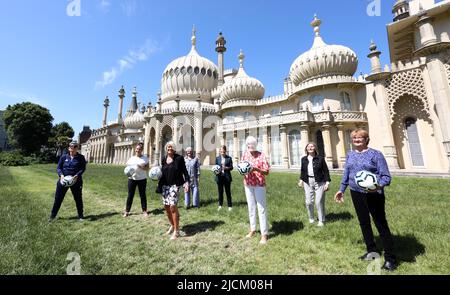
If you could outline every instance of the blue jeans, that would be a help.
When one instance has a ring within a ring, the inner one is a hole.
[[[193,196],[193,206],[195,207],[199,207],[199,190],[198,185],[196,186],[190,186],[189,191],[185,193],[185,203],[186,207],[190,206],[191,193]]]

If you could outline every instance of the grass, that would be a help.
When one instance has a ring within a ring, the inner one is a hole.
[[[126,179],[120,166],[103,166],[91,164],[86,172],[83,193],[86,221],[80,223],[76,218],[76,210],[72,195],[68,193],[56,221],[48,225],[47,220],[53,202],[56,179],[55,165],[41,165],[14,168],[0,167],[0,274],[65,274],[69,264],[68,253],[76,252],[81,255],[81,274],[310,274],[366,274],[368,264],[356,258],[366,251],[355,213],[348,193],[344,205],[334,204],[331,193],[337,190],[340,177],[333,174],[331,190],[326,199],[327,222],[324,228],[309,225],[302,191],[296,185],[298,174],[272,172],[269,176],[267,196],[270,228],[270,239],[268,245],[260,246],[258,237],[249,240],[244,238],[248,230],[249,223],[241,176],[234,174],[232,187],[234,211],[217,211],[217,192],[211,171],[202,171],[200,190],[201,206],[200,210],[180,208],[181,228],[187,235],[173,242],[164,233],[169,225],[162,209],[161,197],[155,194],[155,182],[149,181],[148,192],[150,218],[144,219],[140,214],[140,201],[137,193],[131,210],[133,215],[125,219],[121,217],[126,197]],[[395,239],[396,248],[401,264],[395,274],[450,274],[450,235],[448,222],[450,218],[450,181],[440,179],[396,178],[387,190],[387,217]]]

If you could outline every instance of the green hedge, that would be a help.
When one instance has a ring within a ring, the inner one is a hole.
[[[0,165],[7,166],[26,166],[31,164],[36,161],[31,157],[27,157],[23,156],[20,152],[16,151],[11,151],[13,152],[0,152]]]

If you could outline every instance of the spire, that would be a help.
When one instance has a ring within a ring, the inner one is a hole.
[[[197,54],[198,56],[198,53],[196,49],[196,29],[194,24],[192,29],[191,46],[192,44],[191,51],[189,53],[189,55],[193,54]]]
[[[127,112],[126,117],[133,115],[139,108],[137,102],[137,90],[135,86],[132,93],[132,100],[129,108]]]
[[[244,62],[245,56],[241,48],[239,55],[238,56],[240,67],[237,74],[236,73],[236,77],[248,77],[244,69]]]
[[[243,67],[245,56],[242,50],[241,48],[240,53],[238,56],[240,65],[240,68],[244,68]]]
[[[194,48],[196,47],[196,30],[195,25],[193,25],[192,34],[191,41],[193,49]]]
[[[327,44],[325,43],[320,35],[320,26],[322,23],[323,22],[319,19],[318,18],[316,13],[314,16],[313,22],[312,20],[311,25],[314,29],[315,37],[314,42],[312,48],[316,48],[326,46]]]

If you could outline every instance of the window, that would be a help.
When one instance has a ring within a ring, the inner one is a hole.
[[[199,67],[195,67],[194,69],[194,73],[197,75],[198,75],[200,71]]]
[[[206,74],[206,69],[204,68],[201,69],[201,73],[204,77]]]
[[[177,66],[174,71],[174,72],[177,77],[179,73],[179,69]]]
[[[249,112],[245,112],[243,115],[243,117],[244,121],[251,120],[252,114]]]
[[[280,110],[278,109],[273,109],[270,114],[272,117],[278,116],[280,114]]]
[[[233,123],[235,120],[235,114],[233,113],[228,113],[225,117],[225,122],[226,124]]]
[[[320,155],[324,157],[325,157],[325,153],[323,137],[321,129],[316,132],[316,139],[319,156]]]
[[[289,143],[290,161],[292,166],[300,166],[301,164],[301,158],[303,153],[301,145],[301,135],[300,131],[296,130],[292,130],[288,135]]]
[[[280,165],[282,164],[282,160],[281,145],[280,134],[271,136],[270,141],[271,154],[270,156],[272,165]]]
[[[424,166],[423,155],[421,149],[420,140],[416,123],[416,119],[412,118],[407,118],[405,121],[405,125],[406,133],[408,144],[410,156],[412,162],[412,166],[414,166],[419,167]]]
[[[313,112],[318,112],[323,110],[324,99],[323,96],[319,95],[313,95],[311,99],[312,109]]]
[[[181,68],[181,73],[182,75],[186,74],[186,68],[184,67]]]
[[[349,93],[345,92],[340,92],[340,98],[341,110],[346,111],[350,111],[352,110],[352,106]]]
[[[207,74],[210,78],[212,76],[212,72],[209,68],[207,71]]]
[[[352,130],[346,130],[345,133],[345,143],[346,151],[352,151],[353,149],[352,139],[351,136]]]
[[[193,73],[193,69],[190,65],[187,69],[188,74],[192,74]]]
[[[218,79],[218,75],[216,71],[214,71],[213,74],[214,79]]]
[[[231,138],[227,138],[226,141],[227,153],[232,159],[234,155],[234,148],[233,139],[231,135]]]

